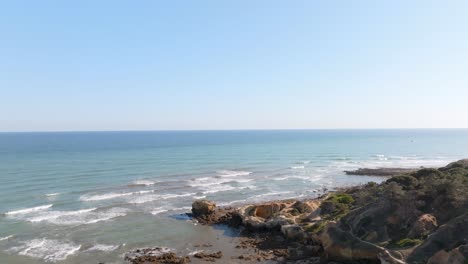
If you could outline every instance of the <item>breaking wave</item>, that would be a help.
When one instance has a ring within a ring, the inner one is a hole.
[[[85,209],[74,211],[44,211],[33,214],[12,216],[16,219],[25,221],[33,223],[43,222],[58,225],[76,225],[91,224],[112,219],[113,218],[121,216],[125,216],[129,210],[124,208],[119,208],[111,208],[107,210],[99,210],[96,208]]]
[[[87,251],[95,251],[110,252],[114,251],[120,247],[119,245],[111,245],[101,244],[97,244],[86,250]]]
[[[46,205],[29,208],[6,212],[5,215],[9,215],[10,216],[12,215],[27,214],[39,211],[46,210],[52,207],[54,205],[52,204],[48,204],[50,205]]]
[[[15,237],[12,235],[11,235],[4,237],[0,237],[0,241],[8,240],[9,239]]]
[[[217,171],[218,176],[225,177],[230,177],[243,176],[247,176],[251,174],[252,172],[247,171],[243,171],[227,170],[219,170],[221,171]]]
[[[110,193],[98,195],[84,195],[80,197],[80,200],[83,201],[98,201],[105,200],[114,199],[127,196],[139,195],[148,193],[152,193],[155,191],[153,190],[147,190],[143,191],[134,192],[120,193]]]
[[[9,249],[8,251],[22,255],[44,260],[46,262],[55,262],[65,260],[69,256],[74,254],[81,249],[81,245],[75,244],[71,242],[47,239],[43,238],[44,239],[35,239],[28,241],[23,242],[20,246],[14,247]]]

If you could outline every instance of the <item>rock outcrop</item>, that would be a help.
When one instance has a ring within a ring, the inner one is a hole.
[[[342,230],[334,223],[330,223],[320,236],[320,240],[324,249],[326,256],[328,260],[342,261],[346,262],[359,261],[382,262],[390,264],[403,264],[403,261],[395,257],[386,249],[369,242],[363,241],[350,233]]]
[[[214,202],[206,200],[197,200],[192,203],[192,214],[195,216],[204,216],[209,215],[214,213],[216,209],[216,205]]]
[[[430,214],[422,214],[418,219],[413,225],[411,229],[408,234],[408,237],[413,238],[421,238],[426,236],[433,232],[437,227],[438,226],[436,218],[432,215]]]
[[[397,168],[378,168],[374,169],[364,168],[358,168],[360,169],[349,171],[343,171],[348,175],[352,175],[373,176],[395,176],[399,175],[413,172],[417,171],[417,169]]]
[[[244,225],[251,230],[255,231],[276,229],[280,230],[282,226],[288,225],[299,224],[306,222],[310,222],[311,215],[315,218],[314,212],[319,209],[320,201],[316,200],[304,201],[288,200],[290,201],[272,202],[246,206],[239,208],[237,212],[242,220],[243,225]]]
[[[430,235],[425,242],[418,247],[409,255],[408,260],[409,263],[420,263],[431,258],[435,261],[435,259],[440,259],[444,256],[448,257],[458,255],[460,255],[453,250],[463,245],[460,252],[465,252],[468,245],[468,212],[460,216],[439,227],[439,229]],[[468,260],[466,256],[464,260]]]
[[[160,247],[150,248],[137,249],[130,251],[126,253],[124,259],[132,264],[145,264],[149,263],[156,264],[185,264],[190,262],[190,258],[186,256],[184,257],[180,257],[178,256],[168,248]]]
[[[194,257],[200,259],[204,260],[205,261],[209,261],[213,262],[217,259],[219,259],[223,257],[223,253],[220,251],[213,253],[209,253],[201,252],[194,254]]]
[[[441,250],[439,251],[435,254],[428,260],[427,264],[466,264],[468,259],[468,245],[463,245],[451,250],[447,252],[446,250]]]
[[[380,184],[370,183],[365,185],[341,190],[313,200],[298,201],[294,200],[277,201],[248,205],[236,209],[228,208],[217,208],[215,203],[204,200],[195,201],[192,206],[192,214],[199,222],[207,224],[223,223],[233,226],[241,225],[253,235],[255,242],[247,243],[259,250],[255,256],[240,256],[239,259],[262,261],[275,258],[283,258],[287,260],[299,260],[305,258],[315,263],[319,258],[323,261],[337,261],[344,263],[423,264],[421,263],[460,264],[467,264],[468,247],[468,160],[462,160],[438,169],[391,169],[359,170],[351,173],[362,175],[394,176]],[[259,243],[259,234],[264,234]],[[281,241],[279,248],[277,241]]]

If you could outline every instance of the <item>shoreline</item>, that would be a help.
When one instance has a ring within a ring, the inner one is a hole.
[[[231,242],[233,249],[225,248],[226,252],[216,251],[201,247],[200,251],[192,256],[177,257],[175,253],[170,260],[164,259],[165,253],[153,258],[151,263],[202,263],[206,261],[218,263],[349,263],[357,262],[401,264],[406,263],[430,263],[453,264],[468,260],[468,244],[461,242],[468,237],[468,228],[462,226],[468,223],[468,203],[465,190],[468,190],[467,181],[463,177],[468,177],[468,160],[460,160],[438,169],[423,168],[418,170],[404,171],[392,169],[392,172],[405,172],[396,175],[379,184],[371,183],[361,186],[339,188],[312,199],[303,197],[299,199],[274,200],[267,202],[245,204],[238,207],[227,206],[217,207],[215,203],[207,200],[197,200],[192,205],[192,213],[188,214],[195,222],[215,228],[237,230]],[[436,193],[437,197],[429,197],[427,201],[415,196],[421,188],[427,188],[428,195],[435,187],[448,185],[451,180],[461,185],[462,193],[457,193],[461,200],[447,205],[444,200],[450,201],[452,194]],[[433,237],[444,238],[443,247],[434,244]],[[137,257],[132,260],[133,264],[146,263]],[[448,232],[454,239],[445,242]],[[429,209],[427,202],[435,208]]]

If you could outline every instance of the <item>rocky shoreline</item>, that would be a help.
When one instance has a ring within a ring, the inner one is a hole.
[[[436,264],[466,264],[468,260],[468,160],[462,160],[438,169],[421,169],[417,170],[393,169],[384,173],[397,174],[381,184],[372,183],[328,193],[316,199],[274,201],[263,203],[246,205],[238,208],[228,207],[217,207],[213,201],[200,200],[193,202],[191,216],[193,220],[205,225],[222,225],[241,230],[236,248],[245,249],[245,253],[228,258],[223,256],[223,251],[211,252],[205,248],[191,256],[180,257],[164,248],[141,249],[127,253],[125,259],[133,264],[151,263],[174,264],[194,262],[242,263],[360,263],[417,264],[421,263]]]
[[[346,175],[350,175],[371,176],[397,176],[403,174],[411,173],[416,171],[419,169],[401,168],[378,168],[374,169],[364,168],[358,168],[360,169],[349,171],[344,171]]]

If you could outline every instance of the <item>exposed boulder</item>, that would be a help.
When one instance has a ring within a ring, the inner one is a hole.
[[[311,200],[313,201],[298,201],[294,203],[292,207],[297,210],[300,214],[307,213],[311,213],[318,209],[320,205],[320,202],[315,200]]]
[[[319,257],[317,257],[320,253],[321,247],[316,245],[301,245],[299,246],[292,246],[288,247],[287,251],[287,255],[286,255],[288,260],[302,260],[306,259],[310,261],[311,262],[293,262],[296,263],[319,263]]]
[[[437,259],[436,254],[439,254],[439,258],[443,253],[441,253],[442,250],[449,251],[461,245],[468,245],[468,212],[458,217],[439,227],[435,232],[430,235],[424,243],[419,246],[409,255],[408,259],[408,263],[423,263],[433,256]]]
[[[349,262],[362,261],[367,261],[374,262],[385,261],[385,263],[394,264],[405,263],[391,255],[389,251],[384,248],[362,240],[352,235],[351,233],[341,230],[336,224],[330,223],[324,231],[320,235],[320,239],[326,256],[329,260]]]
[[[459,247],[458,247],[448,252],[444,250],[442,250],[438,252],[428,260],[427,264],[466,264],[468,261],[468,245],[464,245]]]
[[[296,224],[292,225],[285,225],[281,226],[281,232],[285,237],[286,239],[291,240],[301,241],[302,240],[305,238],[305,234],[303,228]]]
[[[438,226],[436,218],[433,215],[429,214],[422,214],[418,219],[413,225],[411,229],[408,234],[408,237],[413,238],[419,238],[424,237],[428,235],[434,231],[437,227]]]
[[[239,208],[238,212],[243,224],[248,228],[254,230],[270,229],[279,228],[283,225],[289,224],[293,224],[295,222],[291,219],[289,219],[282,214],[281,213],[283,209],[284,209],[291,205],[287,203],[280,203],[273,202],[269,203],[254,205],[250,205]]]
[[[194,216],[202,216],[209,215],[214,213],[216,209],[216,205],[214,202],[206,200],[197,200],[192,203],[192,212]]]
[[[252,212],[253,216],[258,217],[265,219],[269,219],[273,217],[278,214],[279,214],[280,211],[286,207],[286,204],[282,203],[269,203],[267,204],[262,204],[254,207]]]
[[[315,218],[319,215],[313,213],[319,208],[320,202],[315,200],[311,201],[303,201],[287,200],[289,201],[263,203],[263,204],[250,205],[239,208],[237,212],[242,220],[242,224],[251,230],[274,229],[279,229],[283,226],[287,225],[298,224],[304,221],[308,222],[311,216]]]

